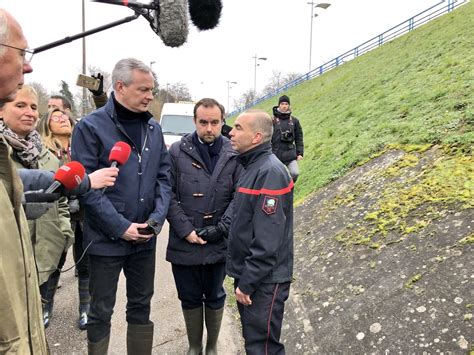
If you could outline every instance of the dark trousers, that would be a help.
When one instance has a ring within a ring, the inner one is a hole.
[[[226,296],[223,286],[223,282],[225,277],[225,263],[216,263],[218,264],[198,265],[192,265],[192,266],[172,264],[172,270],[179,298],[183,309],[194,309],[202,306],[203,304],[210,309],[215,310],[223,308]]]
[[[239,312],[241,320],[243,336],[245,341],[245,347],[247,355],[258,354],[270,355],[279,354],[285,354],[285,347],[280,341],[281,330],[284,312],[284,302],[288,299],[290,284],[289,282],[280,284],[261,284],[257,290],[251,295],[252,305],[245,306],[237,302]],[[235,289],[238,285],[238,280],[235,280]]]
[[[126,289],[127,295],[126,318],[127,322],[131,324],[150,324],[150,304],[154,289],[155,259],[155,250],[149,250],[125,256],[103,256],[89,255],[90,275],[89,286],[91,297],[90,310],[88,316],[87,331],[88,341],[95,343],[106,337],[110,333],[111,319],[116,299],[117,287],[120,273],[123,268],[126,279]]]
[[[89,278],[89,258],[87,253],[83,253],[85,248],[83,244],[83,222],[79,221],[71,221],[72,228],[74,232],[75,237],[73,250],[74,262],[76,263],[76,267],[78,278],[85,279]]]

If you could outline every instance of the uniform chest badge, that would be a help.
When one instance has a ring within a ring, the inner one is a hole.
[[[265,196],[264,199],[262,207],[262,210],[268,215],[274,214],[277,210],[278,203],[278,199],[275,197],[269,196]]]

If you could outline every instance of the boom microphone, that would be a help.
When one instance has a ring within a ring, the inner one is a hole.
[[[78,161],[72,161],[60,167],[54,176],[54,182],[46,189],[45,193],[51,193],[58,189],[59,187],[64,186],[67,190],[71,190],[75,188],[80,185],[83,180],[85,173],[85,168]]]
[[[146,9],[157,10],[159,6],[159,5],[153,3],[151,4],[145,4],[138,2],[135,0],[93,0],[93,2],[103,3],[117,5],[125,6],[133,9],[137,8],[138,9]]]
[[[222,9],[222,5],[221,0],[189,0],[189,10],[191,19],[194,25],[200,30],[208,30],[212,29],[218,25],[221,14]]]
[[[128,160],[131,153],[131,149],[130,145],[125,142],[121,141],[115,143],[115,144],[112,148],[109,155],[109,160],[111,163],[111,167],[116,167],[119,165],[124,165]]]

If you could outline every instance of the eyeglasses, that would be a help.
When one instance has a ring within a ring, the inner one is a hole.
[[[32,59],[34,54],[34,50],[29,48],[23,49],[9,45],[1,43],[0,44],[2,46],[3,46],[18,50],[22,53],[22,56],[25,64],[29,64],[30,63]]]
[[[60,122],[61,120],[64,121],[68,121],[69,119],[69,117],[68,116],[64,114],[59,114],[61,115],[55,115],[51,116],[50,120],[56,122]]]

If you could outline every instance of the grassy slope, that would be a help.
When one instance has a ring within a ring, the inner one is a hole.
[[[474,141],[474,34],[472,23],[474,16],[474,3],[469,3],[453,12],[429,23],[412,32],[321,76],[288,91],[295,116],[301,120],[305,136],[305,157],[300,166],[302,172],[295,191],[296,201],[300,201],[312,192],[341,176],[356,164],[365,160],[388,144],[421,144],[432,143],[459,144],[469,151]],[[276,97],[257,106],[270,112],[275,102]]]

